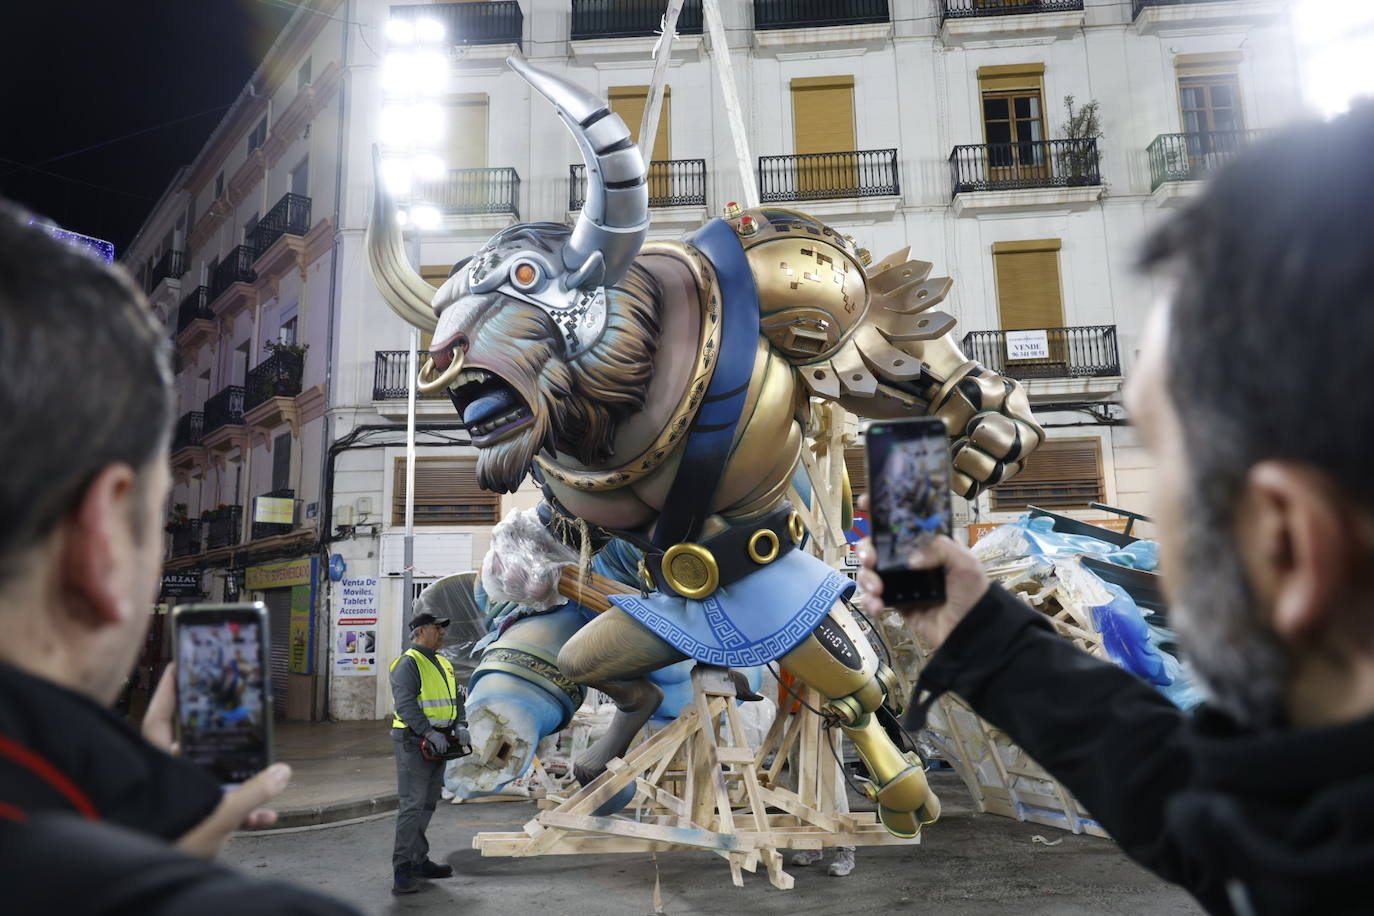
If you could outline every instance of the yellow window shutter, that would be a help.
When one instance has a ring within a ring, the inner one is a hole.
[[[995,243],[993,247],[996,283],[1002,330],[1029,330],[1064,327],[1058,256],[1061,242],[1057,239]]]
[[[610,87],[608,93],[611,110],[622,118],[636,143],[640,143],[639,133],[643,120],[649,87],[645,85]],[[671,159],[670,127],[671,117],[671,88],[666,85],[653,149],[648,151],[650,161],[661,161]]]
[[[1225,51],[1204,53],[1175,55],[1174,61],[1177,74],[1180,77],[1218,76],[1235,75],[1238,71],[1239,65],[1243,58],[1243,53],[1239,51]]]
[[[856,150],[854,107],[854,78],[850,76],[828,76],[812,78],[798,78],[791,81],[794,133],[794,149],[797,154],[841,152]]]
[[[495,524],[499,515],[499,495],[482,489],[477,482],[475,457],[430,457],[419,457],[416,462],[414,517],[416,526]],[[394,468],[392,525],[404,525],[406,463],[404,458],[396,458]]]
[[[1100,442],[1096,437],[1047,439],[1027,460],[1022,470],[1010,480],[993,488],[990,492],[993,511],[1016,511],[1031,505],[1047,509],[1088,508],[1090,502],[1101,502],[1105,497]]]
[[[489,102],[487,94],[477,93],[450,97],[446,106],[447,124],[446,156],[448,169],[487,168],[488,136],[488,116]]]
[[[1034,90],[1043,94],[1043,77],[1046,66],[1042,63],[1028,63],[1024,64],[999,65],[979,67],[977,71],[980,93],[1016,90]]]

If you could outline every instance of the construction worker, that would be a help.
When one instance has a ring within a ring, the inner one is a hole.
[[[412,646],[390,666],[390,682],[395,708],[392,731],[397,769],[398,806],[393,857],[394,882],[393,894],[406,894],[418,891],[422,879],[446,878],[453,875],[452,865],[435,863],[428,858],[429,845],[425,833],[440,796],[445,759],[458,748],[468,745],[466,729],[459,721],[456,676],[449,660],[438,654],[449,620],[421,611],[409,621]]]

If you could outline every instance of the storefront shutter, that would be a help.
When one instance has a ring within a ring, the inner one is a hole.
[[[277,588],[262,591],[263,601],[267,608],[270,645],[269,667],[271,678],[274,712],[278,718],[285,718],[287,711],[287,699],[289,668],[289,649],[292,588]]]
[[[997,486],[990,491],[992,512],[1018,511],[1030,505],[1048,509],[1087,509],[1090,502],[1102,502],[1105,498],[1100,442],[1097,437],[1048,439],[1029,457],[1020,473],[1007,482]]]

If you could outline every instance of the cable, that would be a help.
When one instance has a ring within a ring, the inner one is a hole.
[[[28,165],[18,161],[0,157],[0,161],[18,167],[12,171],[0,174],[0,178],[6,177],[22,170],[30,171],[48,176],[56,179],[73,183],[96,189],[118,194],[149,202],[155,202],[155,198],[149,197],[138,193],[91,182]]]
[[[778,682],[797,702],[820,718],[825,729],[830,730],[839,724],[836,718],[824,714],[810,705],[787,684],[770,662],[766,666]],[[867,793],[849,776],[839,755],[834,745],[827,736],[825,741],[841,772],[846,781],[857,794],[867,797]]]

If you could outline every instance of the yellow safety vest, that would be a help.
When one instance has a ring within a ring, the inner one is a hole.
[[[436,656],[438,667],[414,647],[403,653],[415,660],[421,681],[418,702],[421,709],[436,728],[443,728],[453,724],[458,717],[456,681],[454,669],[448,659],[440,655]],[[408,728],[400,716],[394,713],[392,728]],[[389,670],[393,670],[400,661],[400,656],[391,663]]]

